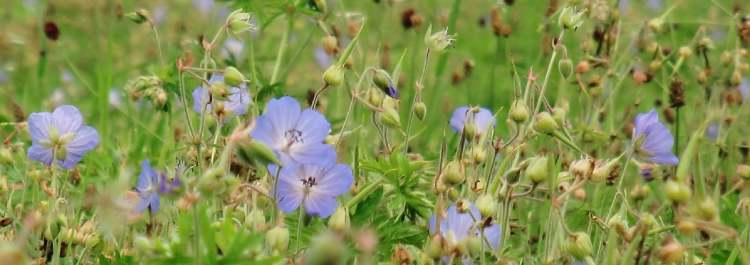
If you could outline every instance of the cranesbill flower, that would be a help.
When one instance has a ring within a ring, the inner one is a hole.
[[[136,189],[139,199],[138,203],[135,206],[134,211],[140,213],[148,209],[153,213],[157,212],[160,206],[160,195],[169,193],[174,191],[180,187],[181,183],[178,176],[171,180],[167,176],[165,173],[156,171],[150,164],[149,160],[144,160],[141,164],[141,171],[136,185]]]
[[[134,211],[139,213],[142,212],[148,208],[153,213],[157,212],[160,206],[160,199],[159,192],[160,184],[159,184],[162,173],[158,172],[152,168],[148,160],[144,160],[141,164],[141,171],[136,186],[136,192],[138,193],[139,201],[136,205]]]
[[[287,96],[279,99],[270,99],[263,114],[257,118],[256,125],[250,136],[265,144],[273,150],[283,165],[294,163],[309,164],[319,164],[334,161],[336,154],[332,146],[322,143],[330,131],[330,125],[323,115],[312,109],[302,110],[298,102],[292,98]]]
[[[440,218],[440,227],[439,232],[445,241],[448,247],[455,248],[460,245],[465,245],[469,239],[476,238],[481,240],[482,244],[489,244],[490,249],[498,249],[500,241],[501,229],[497,224],[485,225],[482,217],[479,211],[474,205],[470,205],[468,211],[464,212],[460,212],[455,204],[447,209],[446,215]],[[433,215],[429,220],[430,232],[433,236],[437,233],[436,220],[437,216]],[[455,258],[461,258],[464,264],[472,264],[471,260],[462,253],[458,252],[460,249],[454,249]],[[446,264],[451,259],[444,256],[443,260]]]
[[[633,137],[635,144],[636,153],[640,156],[651,162],[659,164],[675,165],[679,162],[678,158],[672,153],[673,143],[674,140],[672,135],[665,125],[660,122],[656,110],[652,110],[646,113],[638,114],[635,119],[635,127],[633,133]]]
[[[348,191],[351,187],[353,183],[353,176],[351,168],[347,165],[331,162],[327,164],[294,164],[283,167],[280,173],[277,193],[276,197],[279,208],[285,212],[292,212],[302,204],[307,215],[315,215],[323,218],[331,215],[335,210],[337,206],[336,197]]]
[[[478,136],[484,133],[495,124],[495,119],[492,113],[488,109],[483,108],[463,106],[458,108],[454,111],[450,120],[450,125],[455,132],[470,134],[467,136]]]
[[[202,86],[197,87],[193,92],[193,110],[202,114],[205,106],[207,112],[221,113],[224,118],[230,117],[234,115],[243,115],[246,111],[251,99],[245,84],[243,84],[238,87],[226,87],[226,94],[223,98],[222,95],[209,95],[209,89]],[[224,78],[222,74],[214,74],[209,81],[210,84],[218,84],[223,83]],[[216,106],[221,106],[221,109],[215,109]]]
[[[28,127],[32,140],[32,145],[28,150],[28,157],[33,160],[39,161],[47,165],[52,165],[53,161],[59,165],[67,169],[73,168],[82,158],[84,154],[97,146],[99,142],[99,136],[97,131],[92,127],[83,125],[83,117],[76,107],[68,105],[64,105],[55,109],[52,113],[46,112],[36,113],[32,113],[28,119]]]

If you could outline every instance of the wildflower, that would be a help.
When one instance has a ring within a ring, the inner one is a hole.
[[[749,78],[745,77],[747,78],[742,79],[741,83],[739,84],[738,89],[741,95],[743,101],[748,101],[746,100],[750,99],[750,78]]]
[[[398,91],[392,79],[387,72],[381,69],[375,69],[373,77],[373,83],[382,91],[391,98],[398,99],[399,97]]]
[[[305,212],[309,215],[316,215],[320,217],[328,217],[336,210],[337,204],[336,197],[348,191],[351,187],[353,183],[353,177],[351,168],[343,164],[336,164],[332,161],[327,164],[294,164],[283,167],[280,173],[277,195],[277,201],[281,210],[285,212],[292,212],[303,204]]]
[[[495,119],[492,113],[488,110],[484,108],[480,108],[464,106],[458,108],[454,111],[450,120],[450,125],[455,132],[463,132],[469,136],[478,136],[484,133],[495,124]]]
[[[648,160],[654,163],[660,164],[675,165],[679,162],[678,158],[671,152],[674,140],[672,135],[665,125],[660,122],[656,110],[651,111],[637,115],[635,119],[635,127],[633,133],[633,138],[635,142],[635,149],[637,153],[643,156]]]
[[[301,110],[299,103],[289,96],[270,100],[263,115],[259,116],[255,127],[251,133],[251,137],[262,142],[272,149],[284,166],[293,162],[306,164],[326,162],[335,160],[335,152],[332,146],[323,143],[330,130],[330,125],[323,115],[312,109]]]
[[[55,161],[59,165],[67,169],[73,168],[82,158],[84,154],[98,145],[99,141],[99,136],[97,131],[92,127],[83,125],[83,117],[76,107],[68,105],[64,105],[57,108],[52,112],[32,113],[28,119],[28,126],[32,141],[32,145],[28,151],[28,157],[33,160],[39,161],[47,165],[51,165]]]
[[[479,210],[473,205],[469,205],[469,210],[465,212],[460,212],[455,204],[448,208],[445,216],[440,219],[440,224],[439,233],[444,239],[447,246],[452,252],[460,255],[465,254],[460,246],[464,246],[473,238],[478,238],[484,244],[489,243],[490,249],[498,249],[500,241],[501,229],[497,224],[486,225],[483,220]],[[429,224],[430,233],[434,236],[437,232],[436,221],[437,216],[433,215],[430,219]],[[469,258],[463,257],[463,264],[472,264]],[[443,260],[446,264],[450,257],[444,257]]]
[[[234,86],[230,87],[220,95],[209,94],[209,90],[202,86],[197,87],[193,92],[193,109],[199,113],[203,113],[204,106],[208,112],[223,113],[224,117],[229,117],[233,115],[243,115],[246,111],[251,99],[245,84],[241,84],[240,86]],[[224,78],[222,74],[214,74],[209,81],[209,85],[220,85],[224,83]],[[218,109],[214,110],[213,106],[223,106],[223,109]]]
[[[144,160],[141,164],[141,172],[137,182],[136,189],[139,199],[138,203],[135,206],[134,211],[140,213],[148,208],[153,213],[157,212],[160,206],[160,194],[166,194],[178,189],[181,183],[177,175],[171,182],[163,172],[159,172],[152,168],[149,160]]]

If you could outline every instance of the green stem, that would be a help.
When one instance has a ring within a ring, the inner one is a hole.
[[[276,83],[283,58],[286,51],[287,46],[290,33],[293,27],[293,15],[288,13],[288,24],[286,29],[283,33],[281,41],[279,45],[275,62],[273,70],[270,81],[270,85]]]

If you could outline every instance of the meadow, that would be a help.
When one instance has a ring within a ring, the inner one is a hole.
[[[299,264],[322,265],[345,264],[626,264],[750,264],[750,106],[750,0],[155,0],[1,0],[0,5],[0,223],[0,264]]]

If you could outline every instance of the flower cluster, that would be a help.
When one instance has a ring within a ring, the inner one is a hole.
[[[352,170],[348,166],[341,164],[336,164],[336,153],[333,146],[323,143],[330,130],[330,125],[323,115],[312,109],[302,109],[297,101],[289,96],[270,100],[263,114],[257,118],[257,123],[250,136],[270,147],[282,163],[278,178],[278,188],[274,193],[281,210],[291,212],[303,205],[307,214],[326,217],[332,214],[337,204],[335,197],[348,191],[353,182]]]

